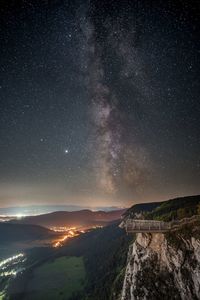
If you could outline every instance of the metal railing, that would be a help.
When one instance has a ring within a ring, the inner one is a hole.
[[[200,221],[200,215],[194,215],[193,217],[189,218],[182,218],[184,219],[168,222],[153,220],[145,220],[129,219],[125,221],[125,228],[127,233],[131,233],[148,232],[164,232],[175,229],[185,224],[194,222],[195,221]]]

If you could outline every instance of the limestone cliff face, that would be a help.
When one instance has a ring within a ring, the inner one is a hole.
[[[199,235],[187,230],[187,235],[183,234],[184,230],[165,234],[161,233],[146,234],[142,233],[138,233],[135,240],[129,250],[129,251],[121,299],[122,300],[133,300],[148,299],[146,300],[167,299],[171,300],[175,299],[190,300],[200,299],[200,240]]]

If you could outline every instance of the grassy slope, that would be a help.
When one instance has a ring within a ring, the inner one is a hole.
[[[125,213],[125,217],[130,217],[134,218],[135,217],[137,213],[141,213],[145,219],[155,219],[159,220],[170,221],[174,219],[181,219],[185,217],[190,217],[196,214],[200,214],[200,195],[196,195],[198,196],[192,196],[173,199],[166,201],[156,203],[138,204],[133,206]]]
[[[46,263],[38,268],[33,272],[33,276],[28,285],[26,298],[32,300],[41,300],[45,298],[49,300],[54,300],[69,299],[73,294],[75,292],[82,290],[84,286],[85,270],[83,261],[83,257],[60,257],[51,262]]]
[[[4,294],[0,294],[0,300],[4,300],[5,299]]]

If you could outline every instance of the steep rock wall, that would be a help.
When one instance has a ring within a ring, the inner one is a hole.
[[[200,299],[200,240],[195,237],[186,237],[178,233],[167,234],[157,233],[150,234],[138,233],[134,242],[129,250],[128,258],[123,287],[121,300],[146,300],[167,299],[171,300],[175,299],[186,300],[191,300]]]

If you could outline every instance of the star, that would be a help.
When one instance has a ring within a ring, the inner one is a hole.
[[[54,22],[52,27],[44,18],[37,25],[37,32],[33,26],[44,9],[43,1],[24,1],[22,19],[11,3],[6,5],[6,10],[0,10],[0,27],[4,34],[0,36],[2,50],[0,92],[2,101],[0,101],[0,207],[14,204],[21,205],[23,201],[28,204],[35,203],[36,197],[38,202],[50,203],[56,199],[57,203],[62,203],[65,197],[76,204],[95,200],[90,206],[96,206],[97,202],[110,205],[128,206],[131,201],[144,201],[167,199],[169,195],[176,197],[179,190],[182,194],[196,194],[200,192],[199,181],[200,163],[199,152],[200,104],[198,96],[199,70],[197,63],[199,52],[197,33],[199,25],[196,16],[198,5],[189,0],[179,1],[166,1],[154,4],[141,1],[141,5],[135,5],[135,1],[124,1],[123,5],[118,1],[104,1],[100,6],[97,1],[71,1],[67,10],[65,1],[56,1],[56,7],[49,5],[48,10],[48,19]],[[17,23],[23,30],[23,34],[14,27]],[[30,14],[29,2],[34,10]],[[7,14],[8,5],[12,12]],[[10,48],[10,40],[14,46]]]

